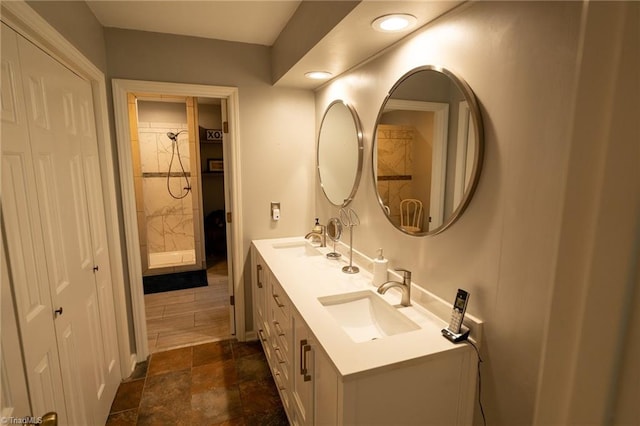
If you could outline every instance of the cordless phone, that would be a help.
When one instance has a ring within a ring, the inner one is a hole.
[[[452,314],[449,326],[441,331],[443,336],[449,340],[455,343],[466,340],[469,334],[469,329],[463,326],[463,321],[469,297],[469,293],[459,288],[453,306]]]

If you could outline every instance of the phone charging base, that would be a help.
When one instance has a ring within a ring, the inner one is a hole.
[[[449,340],[454,343],[462,342],[468,338],[470,332],[469,328],[462,326],[460,332],[461,333],[455,333],[447,328],[441,330],[443,336]]]

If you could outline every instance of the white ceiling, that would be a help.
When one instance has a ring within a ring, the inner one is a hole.
[[[210,1],[173,0],[149,1],[145,0],[137,1],[88,0],[87,4],[102,25],[108,27],[192,36],[206,38],[233,41],[271,46],[298,6],[300,0],[268,1]]]
[[[295,12],[301,1],[297,0],[263,0],[259,1],[239,0],[231,1],[209,0],[194,1],[188,0],[138,1],[88,0],[87,4],[103,26],[128,29],[175,34],[272,46],[280,33]],[[373,30],[369,24],[377,17],[385,14],[402,12],[413,14],[417,19],[415,30],[462,3],[462,0],[447,0],[443,1],[423,0],[401,1],[363,0],[357,6],[317,43],[277,81],[275,85],[312,89],[320,86],[324,82],[306,79],[303,73],[313,70],[326,70],[338,75],[353,67],[407,35],[403,33],[382,34]]]

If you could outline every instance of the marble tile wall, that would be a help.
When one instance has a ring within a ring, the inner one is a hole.
[[[172,142],[167,136],[168,132],[178,133],[180,130],[185,132],[178,135],[178,147],[185,171],[190,172],[190,161],[189,143],[186,123],[159,123],[139,122],[138,127],[141,161],[141,168],[143,173],[164,172],[168,172],[172,151]],[[172,171],[180,171],[179,165],[174,163],[172,167]],[[174,161],[178,160],[176,155]]]
[[[377,155],[378,191],[382,200],[390,210],[390,219],[395,224],[400,225],[400,200],[413,197],[412,181],[413,159],[413,142],[415,130],[413,126],[393,125],[383,125],[378,125],[377,140]]]
[[[142,210],[146,224],[146,252],[151,253],[195,249],[195,242],[193,216],[193,202],[191,193],[181,199],[174,199],[168,192],[166,175],[169,171],[170,163],[172,174],[182,172],[176,151],[171,165],[172,142],[167,136],[167,132],[173,132],[186,131],[178,136],[178,148],[182,164],[190,179],[191,157],[186,123],[160,123],[138,122],[138,129],[140,159]],[[186,182],[183,176],[176,176],[172,175],[168,181],[173,194],[179,196],[183,195]]]

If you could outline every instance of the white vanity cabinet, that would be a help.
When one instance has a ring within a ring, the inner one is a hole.
[[[293,410],[291,389],[292,385],[292,362],[293,354],[291,349],[293,340],[291,309],[291,303],[262,257],[253,249],[252,262],[253,272],[252,283],[254,302],[254,324],[270,367],[274,381],[278,390],[285,409],[291,419]]]
[[[326,355],[319,346],[301,316],[294,307],[279,283],[256,249],[252,251],[254,310],[254,323],[272,372],[275,383],[290,421],[293,425],[337,424],[337,373]]]
[[[265,319],[266,317],[266,291],[267,279],[270,274],[262,257],[254,250],[252,252],[252,272],[253,270],[252,281],[253,313],[255,328],[259,338],[264,341],[268,330],[265,329],[266,325]]]
[[[379,340],[360,343],[352,342],[335,321],[328,316],[318,299],[322,292],[336,292],[338,288],[327,288],[327,279],[312,271],[302,270],[296,262],[282,262],[271,252],[252,245],[254,324],[262,344],[285,410],[292,425],[448,424],[446,425],[472,424],[475,391],[476,363],[475,352],[467,345],[453,345],[440,336],[440,324],[423,324],[421,329],[412,334],[387,337]]]
[[[292,423],[298,425],[334,425],[339,423],[337,408],[338,400],[338,375],[327,355],[318,344],[315,338],[298,312],[293,310],[293,330],[294,342],[297,353],[294,358],[293,367],[292,393],[295,410],[291,419]]]

